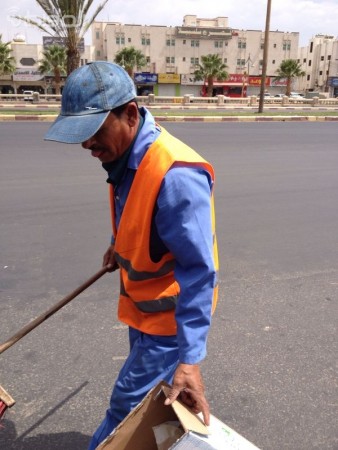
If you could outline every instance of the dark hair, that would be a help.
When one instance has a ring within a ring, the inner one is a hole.
[[[120,117],[127,106],[127,105],[131,103],[135,103],[138,108],[137,100],[135,99],[137,98],[133,99],[124,104],[117,107],[111,110],[117,117]]]

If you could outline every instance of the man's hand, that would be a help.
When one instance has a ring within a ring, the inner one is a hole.
[[[114,253],[114,245],[112,244],[105,253],[103,257],[103,267],[107,266],[108,268],[108,272],[112,272],[116,270],[118,267],[118,265],[115,260]]]
[[[193,412],[197,413],[202,412],[204,421],[207,426],[210,425],[210,415],[209,406],[204,393],[204,386],[199,366],[180,363],[175,372],[171,390],[170,391],[168,397],[165,401],[165,405],[169,405],[180,396],[181,401],[191,408]]]

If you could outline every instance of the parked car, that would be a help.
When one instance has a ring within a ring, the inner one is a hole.
[[[273,97],[278,98],[282,98],[286,95],[284,94],[278,93],[280,94],[277,94]]]
[[[304,99],[304,94],[302,94],[295,92],[291,92],[290,94],[290,98],[293,99]]]
[[[27,90],[23,91],[23,93],[24,97],[25,95],[24,100],[25,101],[33,101],[33,95],[34,91],[30,90]]]

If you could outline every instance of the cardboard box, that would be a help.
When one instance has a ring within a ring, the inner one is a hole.
[[[165,406],[164,402],[170,388],[165,382],[161,382],[151,390],[140,404],[134,409],[130,413],[113,432],[96,450],[194,450],[198,449],[205,450],[258,450],[258,448],[215,417],[211,415],[210,426],[206,427],[200,417],[189,410],[185,405],[178,401],[169,406]],[[162,436],[162,443],[156,442],[155,433],[157,437]],[[168,431],[168,435],[164,436],[163,432]]]

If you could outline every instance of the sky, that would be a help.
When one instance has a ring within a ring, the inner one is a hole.
[[[228,24],[230,28],[249,30],[265,30],[267,0],[138,0],[109,0],[104,9],[96,19],[102,21],[120,22],[124,24],[155,25],[178,26],[182,25],[184,15],[195,15],[200,18],[228,17]],[[319,34],[338,36],[338,0],[271,0],[271,14],[270,31],[299,32],[299,46],[307,46],[312,36]],[[16,34],[24,35],[28,44],[42,43],[42,35],[40,31],[11,17],[15,15],[25,16],[35,19],[44,13],[35,0],[0,0],[2,12],[0,19],[0,33],[5,41],[11,41]],[[93,13],[102,0],[94,0],[88,14]],[[88,32],[85,38],[86,44],[91,44],[91,36]]]

